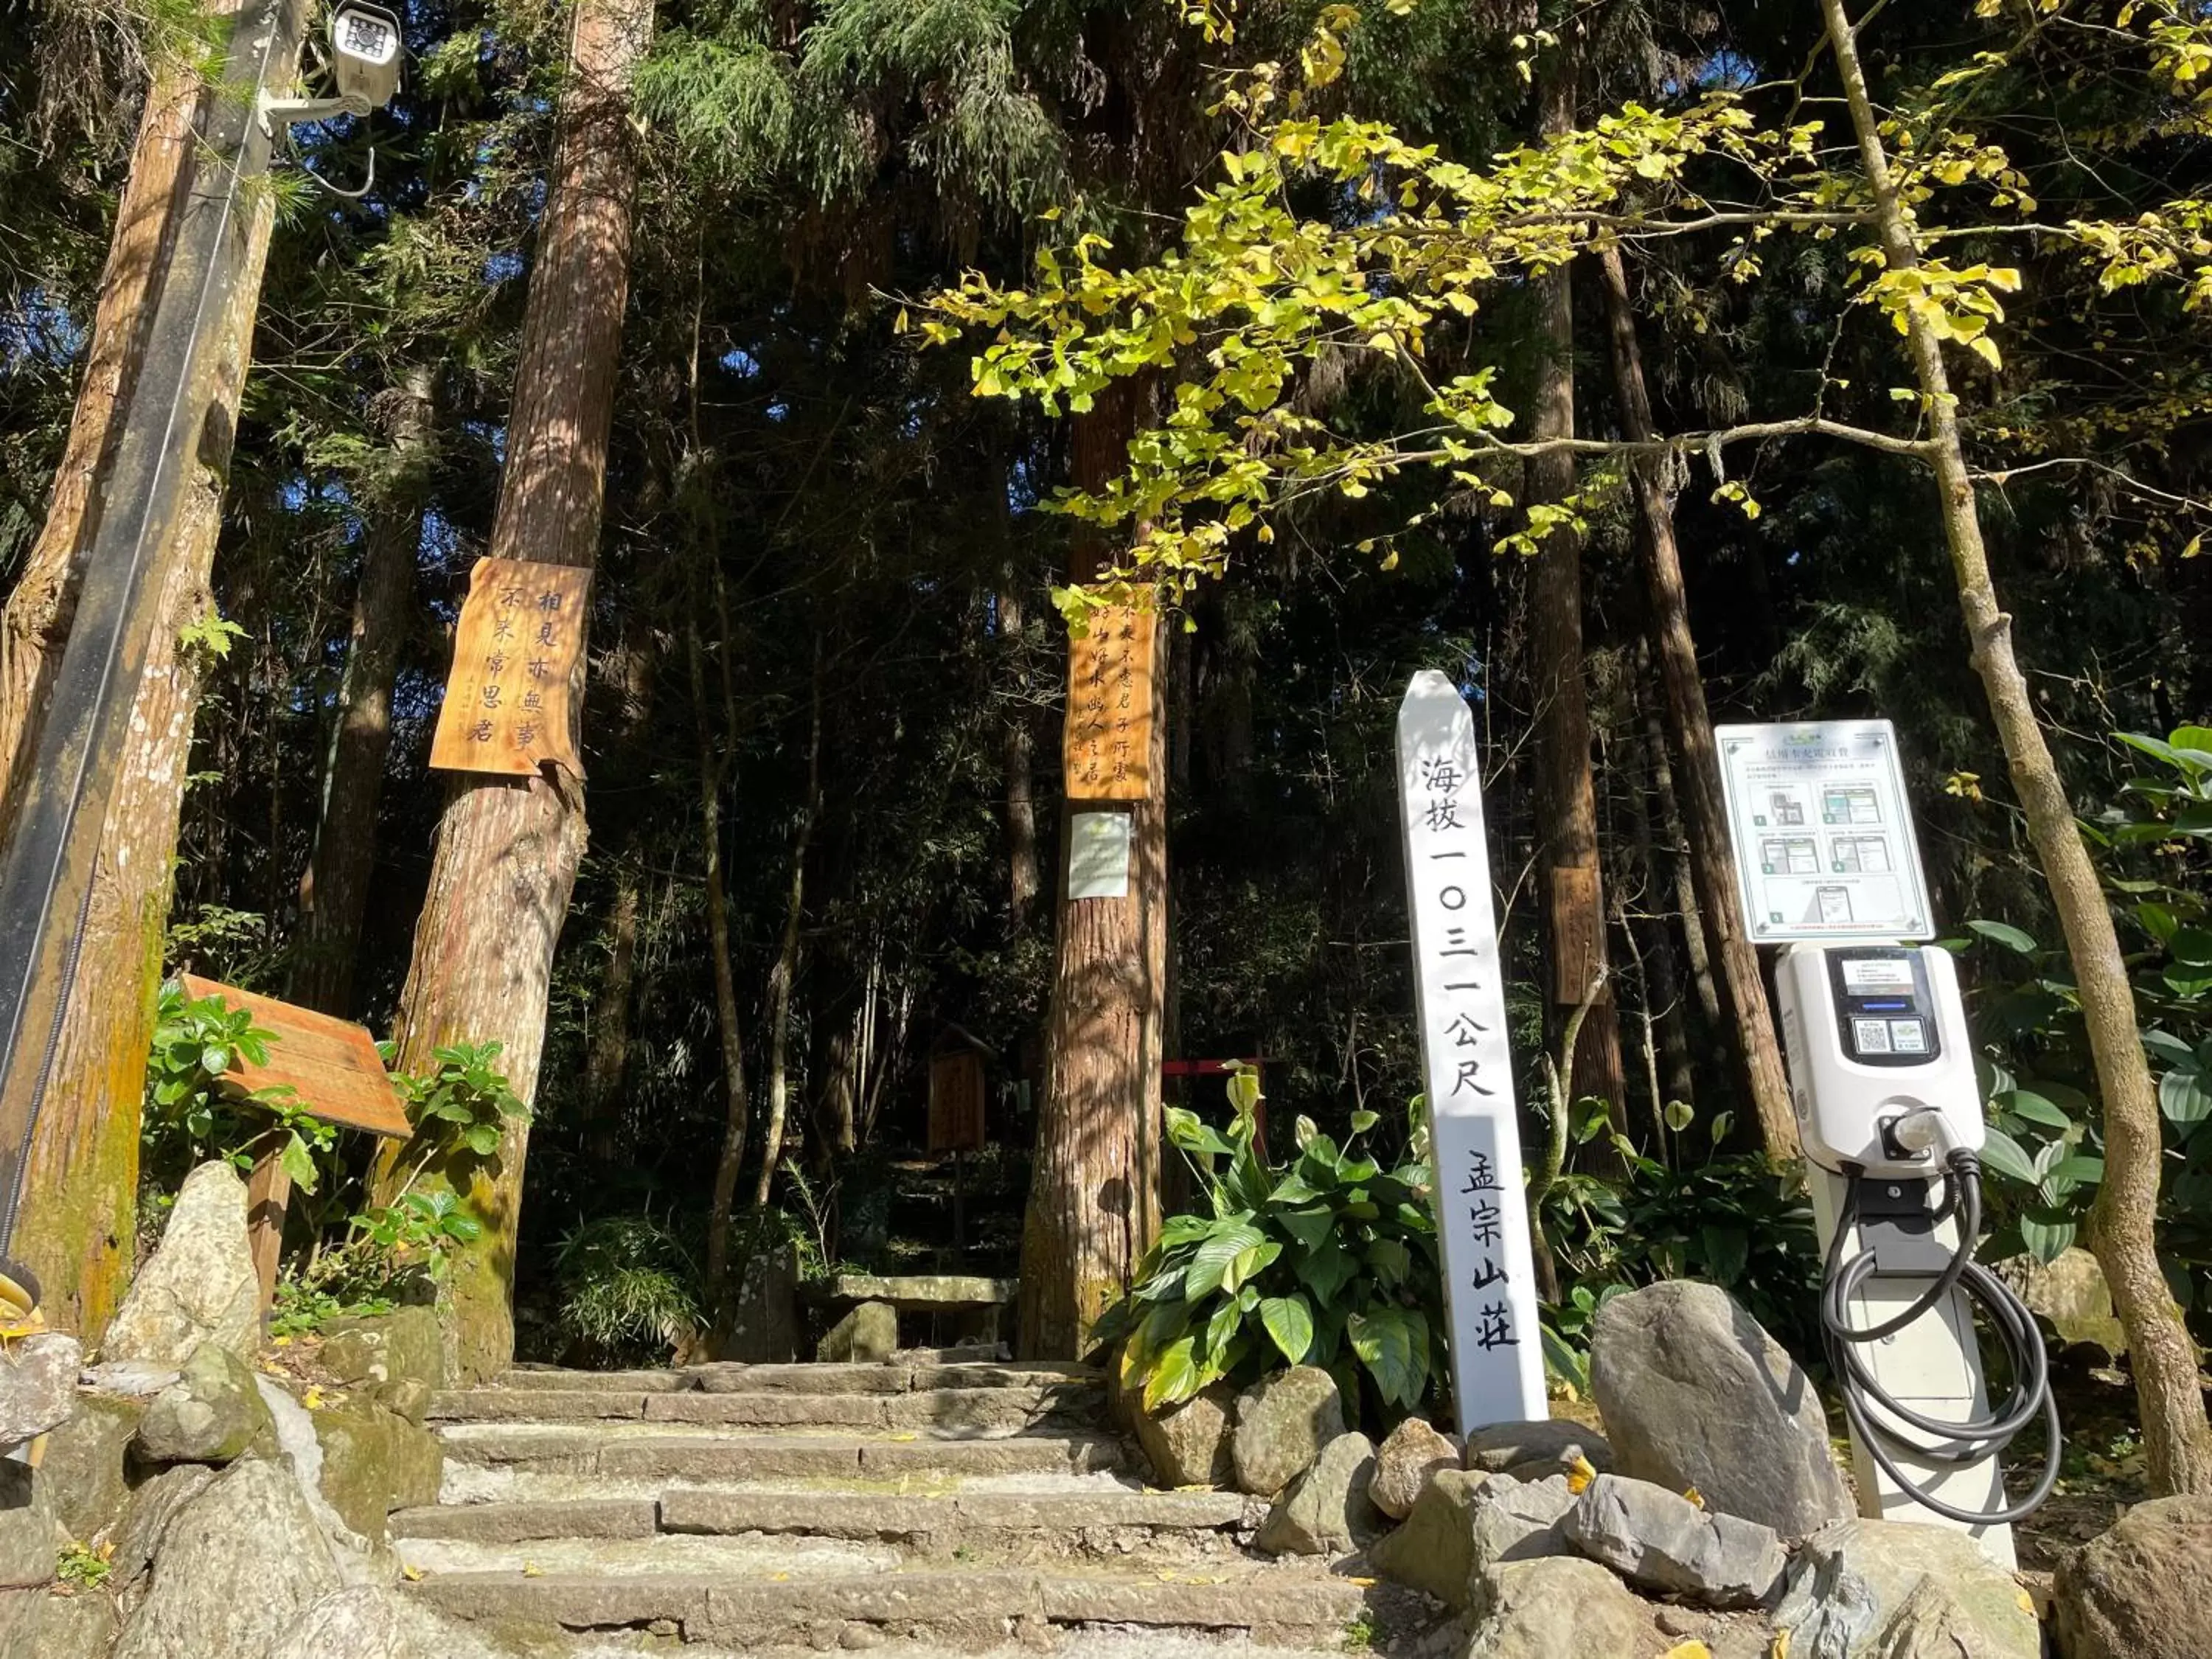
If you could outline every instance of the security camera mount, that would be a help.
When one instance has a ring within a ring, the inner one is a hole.
[[[332,75],[339,88],[337,96],[277,99],[263,94],[257,106],[264,131],[273,135],[282,129],[328,120],[342,115],[363,119],[389,102],[398,88],[402,46],[398,15],[369,0],[341,0],[331,15],[328,49]],[[374,183],[374,150],[370,149],[368,179],[356,190],[344,191],[307,169],[335,194],[351,198],[364,195]]]

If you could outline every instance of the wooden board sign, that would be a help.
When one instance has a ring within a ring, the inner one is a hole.
[[[247,1090],[289,1085],[300,1107],[323,1121],[392,1139],[409,1139],[412,1131],[372,1037],[363,1026],[186,973],[179,980],[189,1000],[220,996],[228,1006],[250,1012],[257,1025],[274,1034],[266,1066],[257,1066],[235,1053],[225,1075]]]
[[[984,1073],[981,1057],[973,1051],[956,1051],[936,1055],[930,1061],[927,1148],[932,1152],[980,1150],[984,1145]]]
[[[1157,614],[1149,608],[1108,605],[1090,611],[1086,633],[1070,640],[1070,678],[1064,738],[1064,788],[1066,799],[1084,801],[1138,801],[1148,797],[1151,782]]]
[[[571,690],[584,647],[586,607],[592,573],[584,568],[485,557],[476,564],[456,631],[454,656],[434,734],[430,764],[433,769],[533,775],[544,762],[553,761],[580,777],[584,770],[573,741]]]

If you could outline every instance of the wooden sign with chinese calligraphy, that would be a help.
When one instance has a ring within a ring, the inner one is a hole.
[[[930,1060],[928,1102],[927,1149],[930,1152],[978,1151],[985,1145],[985,1078],[981,1056],[971,1050],[956,1050],[938,1054]]]
[[[1156,614],[1148,608],[1109,605],[1090,611],[1086,634],[1070,641],[1070,678],[1064,739],[1065,795],[1073,801],[1137,801],[1147,798],[1151,780],[1154,661],[1158,625]]]
[[[476,564],[456,633],[455,654],[434,739],[430,766],[439,769],[530,775],[551,760],[581,777],[584,769],[573,745],[569,689],[583,648],[586,605],[592,572],[580,567],[486,557]]]
[[[234,1051],[225,1077],[248,1091],[287,1085],[295,1091],[294,1104],[324,1121],[393,1139],[407,1139],[412,1132],[372,1036],[363,1026],[185,973],[179,979],[188,999],[220,996],[228,1006],[249,1012],[257,1025],[274,1034],[266,1065],[256,1065]]]
[[[1426,670],[1414,677],[1401,705],[1397,732],[1407,887],[1434,1184],[1443,1255],[1455,1409],[1462,1433],[1491,1423],[1542,1419],[1548,1413],[1494,906],[1471,711],[1444,674]]]

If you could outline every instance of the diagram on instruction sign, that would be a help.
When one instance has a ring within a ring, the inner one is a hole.
[[[1933,927],[1893,729],[1887,720],[1720,726],[1716,731],[1740,888],[1751,937],[1759,943],[1838,939],[1919,939],[1932,937]]]

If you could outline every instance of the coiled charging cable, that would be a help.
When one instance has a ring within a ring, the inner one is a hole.
[[[1845,1413],[1856,1438],[1892,1481],[1912,1500],[1939,1516],[1967,1525],[1995,1525],[2021,1521],[2041,1505],[2053,1490],[2060,1468],[2061,1425],[2051,1389],[2045,1347],[2032,1313],[2003,1281],[1973,1259],[1980,1218],[1980,1164],[1974,1152],[1954,1150],[1947,1158],[1944,1199],[1931,1224],[1957,1214],[1960,1244],[1910,1307],[1876,1325],[1861,1328],[1850,1322],[1850,1299],[1876,1269],[1875,1252],[1866,1247],[1845,1261],[1844,1242],[1859,1224],[1863,1166],[1845,1164],[1845,1198],[1829,1249],[1820,1312],[1826,1354],[1840,1386]],[[1894,1398],[1877,1381],[1863,1349],[1933,1312],[1954,1289],[1961,1289],[1986,1315],[2007,1354],[2012,1379],[2008,1396],[1984,1416],[1953,1423],[1923,1415]],[[1935,1497],[1899,1470],[1898,1451],[1921,1462],[1966,1466],[1996,1455],[2039,1413],[2046,1429],[2047,1446],[2041,1475],[2027,1497],[1998,1511],[1966,1510]],[[1905,1439],[1869,1416],[1869,1401],[1898,1421],[1944,1443],[1932,1446]],[[1890,1272],[1884,1278],[1918,1277]]]

